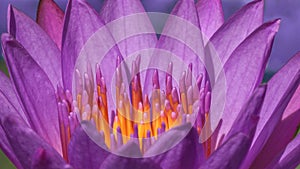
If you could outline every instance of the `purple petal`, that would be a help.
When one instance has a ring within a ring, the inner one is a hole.
[[[141,158],[129,158],[133,156],[137,157],[141,157],[142,155],[139,147],[135,142],[131,141],[128,142],[128,143],[119,148],[117,154],[128,154],[131,156],[129,157],[120,156],[113,154],[112,154],[105,159],[100,168],[101,169],[140,169],[142,165],[142,167],[144,169],[162,169],[160,166],[149,159]]]
[[[1,149],[12,162],[15,166],[19,168],[23,168],[19,160],[16,156],[8,139],[6,136],[4,129],[1,126],[0,129],[0,147]],[[0,107],[1,105],[0,114],[0,121],[1,123],[2,119],[8,116],[12,115],[17,116],[18,113],[14,106],[12,105],[5,95],[1,92],[0,93]]]
[[[298,87],[290,101],[284,113],[283,112],[283,117],[282,117],[283,119],[287,118],[292,115],[298,110],[300,109],[300,104],[299,106],[298,102],[300,99],[300,86],[298,86]],[[300,52],[299,54],[299,59],[300,57]],[[300,123],[299,121],[298,124]],[[296,121],[295,123],[297,123]]]
[[[299,135],[289,143],[286,148],[278,163],[275,168],[288,169],[292,169],[297,167],[300,163],[300,135]]]
[[[149,18],[143,7],[143,6],[139,0],[106,0],[101,10],[100,15],[101,18],[108,27],[114,38],[117,43],[121,53],[124,58],[135,52],[145,49],[154,48],[156,44],[157,40],[156,35]],[[115,21],[112,23],[110,22]]]
[[[149,67],[163,70],[167,68],[170,62],[173,62],[176,67],[177,74],[181,74],[182,72],[187,70],[189,64],[193,62],[193,72],[196,72],[196,76],[203,72],[204,70],[203,64],[200,59],[204,54],[202,36],[200,31],[196,8],[193,0],[179,0],[172,11],[170,16],[168,16],[167,20],[160,37],[157,45],[157,49],[154,53],[150,61]],[[148,71],[146,77],[145,84],[151,84],[151,80],[153,71]],[[152,89],[152,86],[146,85],[144,90],[148,92]],[[160,81],[163,81],[164,76],[160,76]],[[161,88],[164,88],[164,83],[161,83]],[[176,66],[175,64],[181,64]],[[179,78],[175,80],[179,80]]]
[[[112,96],[115,96],[111,92],[111,84],[113,80],[115,69],[114,62],[115,64],[119,55],[122,61],[124,59],[120,54],[115,42],[107,28],[103,24],[98,15],[97,12],[84,1],[76,0],[70,0],[67,9],[65,17],[64,34],[63,33],[62,60],[64,87],[70,90],[72,89],[72,82],[74,70],[78,69],[82,75],[86,72],[89,72],[87,64],[90,64],[90,67],[95,68],[97,63],[99,63],[108,90],[107,91],[109,109],[109,113],[115,107]],[[95,75],[95,70],[93,69],[91,70]]]
[[[23,167],[27,169],[27,168],[31,168],[31,166],[36,159],[35,160],[36,157],[35,152],[36,152],[41,148],[45,150],[49,153],[51,154],[51,159],[55,161],[60,164],[65,164],[64,160],[61,157],[56,151],[41,138],[33,131],[29,128],[27,127],[25,123],[21,121],[21,119],[13,115],[10,115],[5,118],[1,119],[1,124],[11,145],[14,152],[16,156],[20,161]]]
[[[252,165],[267,165],[274,156],[284,148],[293,137],[296,130],[295,130],[299,124],[299,113],[292,114],[280,122],[283,113],[290,100],[299,85],[300,77],[299,69],[300,71],[300,54],[296,54],[278,73],[276,73],[268,83],[268,87],[264,103],[261,112],[262,110],[261,118],[258,124],[256,132],[252,146],[247,158],[247,160],[244,165],[247,166],[251,164],[251,163],[261,150],[262,155],[264,155],[264,160],[262,161],[260,160],[254,163],[260,162]],[[277,130],[274,130],[277,124],[279,125]],[[271,137],[267,145],[266,143],[271,135]],[[264,145],[266,146],[262,151]],[[261,159],[261,156],[257,157]]]
[[[20,115],[24,120],[24,122],[25,120],[28,124],[26,116],[24,112],[20,103],[19,102],[15,92],[13,88],[13,86],[10,80],[4,73],[0,72],[0,93],[8,100],[11,105],[13,105],[16,110],[16,113]]]
[[[25,50],[23,46],[16,41],[13,37],[7,34],[2,34],[2,45],[4,50],[4,54],[11,77],[13,83],[18,94],[20,101],[22,101],[27,118],[30,125],[36,132],[50,144],[59,152],[61,151],[60,137],[58,127],[58,112],[55,92],[53,87],[50,81],[43,70],[39,66],[32,58],[29,53]]]
[[[15,37],[16,40],[19,41],[37,63],[45,72],[53,85],[54,86],[61,82],[61,69],[60,52],[56,45],[48,35],[40,28],[38,24],[21,12],[9,5],[8,22],[9,27],[8,29],[10,34]]]
[[[56,44],[59,49],[61,49],[62,34],[63,24],[64,14],[63,12],[56,3],[52,0],[41,0],[39,3],[37,17],[37,22],[41,27],[51,38]]]
[[[31,168],[32,169],[42,169],[40,168],[47,169],[72,169],[72,167],[67,164],[66,163],[62,158],[57,155],[57,152],[55,155],[52,151],[48,151],[42,148],[38,148],[40,149],[37,149],[33,157]]]
[[[222,63],[227,63],[226,62],[232,53],[242,41],[252,33],[256,28],[262,24],[263,20],[263,8],[264,4],[263,0],[257,0],[248,4],[243,7],[230,18],[228,20],[225,24],[220,27],[216,33],[212,36],[211,41],[219,55],[221,59]]]
[[[242,133],[239,133],[233,136],[211,155],[209,158],[199,169],[218,169],[239,168],[239,167],[243,160],[251,144],[251,138],[250,138]]]
[[[227,139],[238,133],[242,133],[252,138],[254,134],[259,118],[260,111],[263,104],[267,86],[260,86],[255,90],[253,94],[249,100],[243,107],[234,122],[231,129],[226,137]]]
[[[69,160],[71,165],[76,167],[76,169],[87,169],[85,168],[94,169],[98,169],[99,167],[109,154],[108,150],[103,148],[106,147],[106,146],[103,139],[100,135],[96,130],[92,124],[87,122],[83,122],[80,127],[78,127],[72,135],[70,143],[68,149]]]
[[[63,31],[62,50],[62,57],[63,79],[64,86],[67,90],[72,88],[72,81],[75,64],[80,53],[86,42],[104,25],[98,16],[97,12],[84,1],[76,0],[70,0],[68,4],[65,16],[65,23]],[[106,43],[115,43],[110,39],[100,39],[100,40],[96,42],[104,47]],[[100,49],[102,48],[94,48],[99,50],[99,51],[94,51],[94,54],[101,54]],[[111,38],[108,31],[106,31],[104,36]],[[93,48],[95,46],[88,46],[89,48]],[[87,58],[84,63],[90,60]],[[99,62],[100,58],[96,61]],[[88,70],[83,70],[86,72]]]
[[[191,128],[190,123],[185,125],[176,127],[170,130],[159,138],[155,144],[151,146],[149,150],[146,152],[145,156],[147,157],[149,156],[155,163],[160,164],[162,168],[179,168],[186,168],[193,169],[198,167],[205,159],[204,154],[202,147],[199,142],[199,137],[197,132],[195,128]],[[153,156],[159,152],[163,152],[165,153]],[[179,140],[180,142],[174,146],[174,143],[177,143]],[[165,152],[165,150],[169,150]]]
[[[254,32],[244,41],[238,46],[224,66],[224,70],[225,72],[227,85],[226,88],[226,101],[224,111],[222,116],[223,122],[219,134],[220,138],[224,133],[226,135],[232,126],[233,122],[236,118],[242,107],[246,102],[249,98],[257,86],[261,83],[264,72],[269,56],[274,36],[278,30],[280,21],[276,20],[265,24],[260,27]]]
[[[224,17],[221,0],[199,0],[196,5],[198,16],[200,27],[203,34],[205,38],[210,39],[213,34],[223,25],[224,21]]]

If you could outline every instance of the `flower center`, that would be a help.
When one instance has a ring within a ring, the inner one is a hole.
[[[172,76],[173,64],[170,63],[166,73],[161,73],[165,78],[163,88],[161,88],[161,82],[158,70],[154,70],[152,74],[152,84],[143,84],[146,85],[152,85],[152,89],[149,95],[142,90],[141,79],[141,73],[139,72],[140,56],[132,63],[131,75],[131,79],[128,87],[126,87],[120,65],[116,68],[115,91],[115,109],[109,111],[108,93],[105,80],[102,74],[101,67],[97,64],[94,77],[91,66],[88,66],[88,71],[82,74],[76,68],[75,81],[75,90],[74,99],[70,91],[58,87],[57,93],[59,105],[60,128],[62,139],[63,155],[67,160],[67,147],[72,133],[81,120],[93,121],[97,129],[104,137],[105,142],[108,148],[113,151],[133,138],[137,139],[143,153],[165,132],[176,126],[186,123],[192,123],[200,135],[202,126],[208,119],[208,114],[210,109],[211,95],[208,82],[202,83],[203,76],[200,74],[193,85],[192,80],[192,64],[188,65],[188,70],[182,72],[178,87],[173,87]],[[210,155],[210,145],[206,145],[207,155]],[[119,57],[116,64],[121,62]]]

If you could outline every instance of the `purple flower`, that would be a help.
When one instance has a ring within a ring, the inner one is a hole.
[[[219,168],[295,168],[300,162],[300,136],[294,136],[300,121],[299,99],[300,95],[300,53],[296,54],[285,66],[278,71],[266,85],[261,85],[264,72],[270,53],[274,37],[279,27],[280,19],[262,24],[263,8],[263,1],[254,1],[246,5],[224,23],[222,7],[219,0],[201,0],[195,4],[193,0],[179,0],[168,17],[159,39],[140,1],[136,0],[106,0],[99,14],[83,0],[69,0],[65,15],[52,0],[40,1],[37,23],[13,7],[9,5],[8,18],[8,33],[2,35],[1,40],[6,63],[10,73],[10,79],[0,72],[0,121],[1,148],[17,168],[49,169],[56,168],[94,169],[123,168],[176,169]],[[150,57],[146,66],[155,68],[141,72],[147,53]],[[221,120],[214,116],[221,111]],[[214,64],[219,60],[222,70]],[[173,60],[174,55],[179,57],[179,61]],[[130,60],[132,54],[137,57]],[[178,72],[182,75],[176,79]],[[134,31],[143,32],[137,35]],[[161,64],[165,68],[159,69]]]

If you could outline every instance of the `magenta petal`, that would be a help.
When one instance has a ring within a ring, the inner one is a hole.
[[[70,143],[68,147],[68,154],[69,160],[71,165],[76,167],[76,169],[99,169],[99,167],[109,154],[110,154],[107,149],[108,148],[104,149],[105,145],[104,140],[100,135],[96,129],[91,123],[87,122],[83,122],[80,127],[78,127],[72,135]]]
[[[144,169],[162,169],[160,166],[149,159],[141,158],[129,158],[133,156],[136,157],[141,157],[142,155],[139,147],[135,142],[131,141],[129,141],[129,142],[118,149],[117,154],[122,154],[126,155],[127,154],[131,156],[129,157],[120,156],[113,154],[112,154],[106,158],[99,169],[140,169],[141,167]]]
[[[223,64],[226,62],[232,53],[243,40],[249,35],[258,27],[263,23],[263,8],[264,0],[256,0],[246,5],[237,12],[224,24],[218,29],[216,33],[212,36],[211,41],[219,55]]]
[[[63,163],[65,163],[64,162],[60,155],[48,144],[33,131],[29,128],[17,117],[13,115],[10,115],[5,118],[1,119],[1,124],[4,130],[13,150],[17,158],[25,169],[31,168],[31,166],[35,159],[35,152],[37,152],[37,150],[41,148],[45,150],[50,153],[51,153],[52,159],[58,162]]]
[[[25,113],[27,117],[29,123],[33,130],[35,131],[50,144],[59,152],[61,151],[60,137],[58,127],[58,111],[55,92],[53,87],[50,81],[45,73],[39,66],[32,58],[22,45],[17,42],[13,37],[7,34],[2,34],[2,45],[4,50],[4,54],[6,61],[11,77],[13,83],[18,94],[20,100],[23,104]]]
[[[269,82],[264,104],[262,110],[261,119],[258,124],[257,129],[251,149],[248,155],[246,163],[243,165],[247,166],[251,164],[251,163],[258,154],[262,149],[261,155],[258,156],[256,161],[251,165],[256,166],[263,166],[268,164],[272,159],[276,155],[286,146],[293,137],[299,124],[299,113],[294,113],[284,119],[280,122],[284,111],[294,93],[299,85],[300,77],[300,53],[292,58],[279,72],[275,74]],[[263,161],[259,160],[263,157]],[[297,102],[294,103],[299,106]]]
[[[198,16],[200,27],[203,34],[205,38],[210,39],[213,34],[223,25],[224,21],[224,17],[221,0],[199,0],[196,5]]]
[[[154,48],[156,44],[157,39],[156,35],[149,18],[143,7],[142,3],[138,0],[106,0],[100,12],[100,16],[101,18],[107,26],[112,35],[117,43],[121,53],[124,58],[135,52],[145,49]]]
[[[264,99],[266,91],[267,86],[260,86],[255,90],[253,94],[249,100],[243,107],[234,122],[231,129],[227,135],[225,140],[229,139],[230,138],[234,135],[238,133],[242,133],[252,138],[254,135],[255,130],[258,122],[261,109]]]
[[[238,46],[224,66],[224,70],[225,72],[227,85],[226,88],[226,101],[224,110],[222,118],[223,122],[219,133],[220,137],[224,134],[226,135],[232,126],[233,122],[236,118],[242,107],[247,101],[257,86],[261,83],[264,72],[269,56],[274,36],[278,30],[280,21],[276,19],[275,21],[266,23],[260,27],[248,37]]]
[[[229,138],[227,142],[226,142],[212,154],[209,158],[199,169],[232,169],[239,168],[240,165],[245,157],[246,154],[251,144],[251,138],[250,138],[242,133],[239,133]]]
[[[149,156],[155,163],[160,164],[162,168],[172,169],[173,168],[184,168],[195,169],[205,160],[204,153],[202,146],[199,142],[199,137],[197,132],[195,128],[191,128],[191,124],[186,124],[181,126],[176,127],[170,130],[161,136],[154,145],[152,145],[145,155],[146,157]],[[165,152],[163,153],[152,157],[150,156],[156,154],[159,152]],[[178,141],[180,143],[172,145]],[[170,146],[175,146],[171,148]],[[163,151],[167,150],[166,152]]]
[[[283,114],[283,121],[286,117],[287,118],[297,111],[298,110],[300,109],[300,104],[298,104],[298,102],[300,99],[300,85],[295,92],[288,105],[284,113]],[[298,58],[300,58],[300,52],[298,55]],[[298,64],[299,66],[299,62],[300,62],[299,60]],[[298,123],[300,123],[299,121]]]
[[[64,14],[63,12],[56,3],[52,0],[41,0],[39,3],[37,17],[37,22],[41,27],[51,38],[56,44],[59,49],[61,49],[62,34],[63,24]]]
[[[21,12],[9,5],[8,22],[8,28],[9,32],[15,39],[21,43],[24,48],[25,48],[35,61],[43,70],[47,75],[51,82],[54,87],[59,83],[61,83],[61,69],[60,52],[56,45],[48,35],[40,28],[38,24]]]

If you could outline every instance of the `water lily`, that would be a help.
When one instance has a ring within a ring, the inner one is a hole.
[[[300,136],[294,136],[300,121],[299,97],[300,91],[300,53],[296,54],[288,63],[277,72],[267,84],[261,85],[264,72],[270,53],[274,37],[279,28],[280,20],[262,23],[263,9],[263,1],[254,1],[244,6],[228,20],[224,22],[221,2],[217,0],[200,0],[196,3],[192,0],[179,0],[172,11],[158,40],[150,21],[139,0],[106,0],[99,14],[83,0],[70,0],[64,14],[52,0],[42,0],[40,3],[37,23],[13,7],[9,5],[8,18],[8,32],[2,35],[1,40],[6,63],[10,74],[10,79],[0,72],[0,90],[1,148],[17,168],[96,168],[147,168],[152,169],[213,168],[295,168],[300,162]],[[158,69],[140,72],[145,56],[144,49],[154,49],[149,61],[150,66],[157,66],[166,60],[165,73]],[[204,56],[203,62],[207,64],[215,63],[213,56],[217,54],[221,64],[221,70],[206,66],[198,60],[200,56],[190,49],[194,47]],[[177,65],[171,57],[157,56],[162,51],[170,51],[179,58],[182,65]],[[221,106],[224,100],[221,119],[214,120],[213,109]],[[120,39],[119,35],[129,35],[133,30],[146,30],[149,32]],[[140,18],[129,24],[122,19],[128,15]],[[92,60],[106,50],[105,55],[95,62]],[[121,17],[121,28],[112,24]],[[220,98],[218,88],[225,91],[224,99]],[[197,45],[190,40],[194,37],[200,37]],[[179,79],[173,79],[178,69],[181,75]],[[202,31],[191,35],[191,28]],[[222,79],[226,81],[226,87],[219,84]],[[177,27],[176,21],[187,23]],[[180,37],[184,44],[174,37]],[[217,76],[211,76],[211,72],[215,72]],[[98,52],[90,54],[89,50]],[[131,70],[128,59],[134,56],[130,61]],[[212,124],[217,124],[215,129]]]

